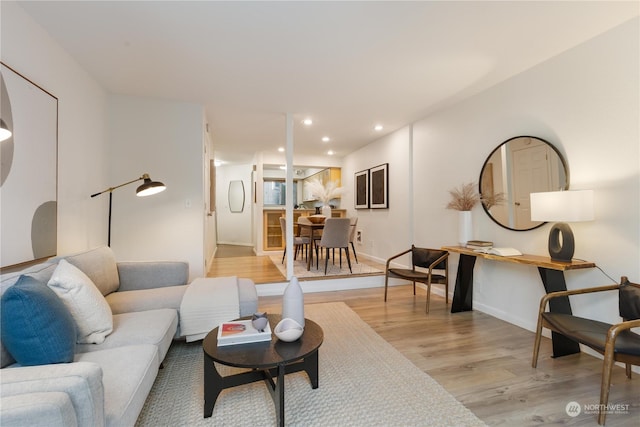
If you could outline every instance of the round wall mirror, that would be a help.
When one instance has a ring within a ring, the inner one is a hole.
[[[491,152],[484,164],[481,171],[479,181],[479,188],[483,208],[494,222],[507,229],[518,231],[530,230],[541,226],[544,222],[530,220],[530,193],[565,190],[569,189],[569,174],[567,165],[560,152],[550,143],[540,138],[529,136],[518,136],[504,142]]]

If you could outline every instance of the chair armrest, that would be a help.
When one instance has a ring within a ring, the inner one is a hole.
[[[450,253],[446,252],[444,254],[432,263],[429,266],[429,271],[431,272],[435,267],[446,259],[448,258],[449,254]]]
[[[549,300],[554,298],[575,295],[591,293],[614,290],[618,290],[620,285],[616,284],[614,285],[609,285],[598,287],[587,288],[572,290],[552,292],[543,296],[541,300],[540,305],[539,314],[543,313]]]
[[[102,370],[98,364],[87,362],[53,364],[36,366],[2,368],[0,378],[0,394],[3,400],[7,397],[37,393],[58,392],[65,393],[69,398],[75,410],[75,417],[79,426],[104,426],[104,391],[102,381]]]
[[[0,408],[0,424],[4,427],[20,427],[24,426],[35,427],[74,427],[78,425],[74,408],[69,396],[63,392],[38,392],[2,397],[2,404]]]
[[[389,268],[390,262],[394,259],[399,258],[399,257],[411,252],[412,250],[413,249],[409,249],[405,251],[404,251],[389,258],[388,259],[386,263],[386,270],[390,269]]]
[[[187,284],[189,276],[189,267],[188,262],[176,261],[142,261],[138,262],[118,262],[117,265],[120,282],[119,291],[125,291],[147,289],[172,286],[178,286]]]
[[[607,333],[608,338],[614,338],[622,332],[626,330],[631,330],[629,329],[640,327],[640,319],[635,320],[625,321],[614,325],[609,329],[608,335]]]

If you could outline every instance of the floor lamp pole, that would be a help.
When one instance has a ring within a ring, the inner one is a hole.
[[[151,180],[148,174],[145,173],[140,177],[114,187],[109,188],[100,192],[92,194],[91,198],[98,196],[107,192],[109,193],[108,227],[108,239],[107,244],[110,248],[111,238],[112,203],[113,190],[133,183],[142,180],[145,182],[137,188],[136,193],[137,196],[143,197],[161,192],[166,188],[164,184],[160,182]]]

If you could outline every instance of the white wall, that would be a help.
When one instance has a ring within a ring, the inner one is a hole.
[[[414,201],[411,192],[412,185],[411,174],[411,127],[405,127],[367,146],[355,153],[345,158],[342,173],[342,185],[348,190],[342,197],[341,207],[347,210],[347,216],[358,216],[357,229],[362,231],[362,244],[357,244],[356,249],[357,253],[375,260],[384,261],[391,255],[398,253],[408,248],[413,241],[413,234],[410,220]],[[354,209],[354,173],[377,166],[384,163],[389,163],[389,209]]]
[[[344,172],[347,177],[371,164],[362,164],[360,159],[375,158],[375,162],[390,162],[390,171],[413,168],[413,211],[409,201],[393,202],[398,190],[394,180],[399,179],[402,186],[408,185],[403,178],[391,175],[391,208],[387,211],[357,211],[366,233],[364,238],[374,240],[374,249],[363,248],[362,252],[385,258],[396,252],[397,246],[412,240],[421,245],[436,247],[457,243],[457,212],[444,209],[449,199],[448,190],[470,181],[477,182],[483,162],[493,149],[504,140],[517,135],[535,135],[553,143],[566,158],[570,171],[571,189],[595,189],[596,221],[572,224],[576,239],[576,258],[593,261],[617,281],[623,274],[640,281],[640,215],[639,54],[639,20],[635,19],[529,70],[466,101],[418,121],[413,126],[413,138],[394,134],[347,157]],[[474,307],[532,330],[535,325],[538,302],[544,292],[537,268],[477,260],[474,279]],[[549,225],[528,232],[517,232],[504,229],[489,219],[478,205],[473,212],[475,238],[493,240],[497,245],[515,247],[526,253],[546,254]],[[617,321],[616,295],[605,299],[589,298],[573,305],[574,313],[591,316],[607,321]],[[568,289],[612,283],[598,269],[565,273]],[[393,149],[402,146],[404,139],[413,144],[412,161],[405,160]],[[457,255],[452,255],[450,265],[454,274],[457,267]],[[411,213],[415,230],[409,238],[405,237],[410,228]]]
[[[252,246],[252,175],[251,175],[253,167],[250,163],[243,165],[223,165],[216,168],[216,202],[217,218],[218,240],[218,244],[228,244]],[[244,208],[241,213],[232,213],[229,208],[228,195],[229,183],[234,180],[242,180],[245,192],[245,199]]]
[[[15,3],[3,1],[1,5],[0,55],[2,61],[58,98],[58,234],[57,245],[59,254],[67,254],[106,243],[107,230],[107,206],[105,200],[90,199],[90,195],[107,187],[109,162],[107,158],[107,93],[38,25]]]
[[[185,260],[189,262],[191,279],[204,274],[204,224],[205,208],[203,183],[204,165],[204,126],[202,105],[120,95],[112,95],[109,102],[110,122],[110,140],[109,151],[110,185],[117,185],[139,177],[144,173],[148,173],[152,180],[162,181],[168,187],[164,192],[148,197],[139,198],[135,194],[138,183],[115,190],[113,194],[113,209],[111,246],[119,259],[134,260],[162,259],[169,260]]]

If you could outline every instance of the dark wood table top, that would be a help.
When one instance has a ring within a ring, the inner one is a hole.
[[[218,347],[217,342],[218,328],[213,329],[203,340],[203,351],[215,361],[225,365],[243,368],[249,368],[266,369],[289,363],[304,358],[318,350],[323,341],[324,334],[322,329],[317,323],[305,318],[304,334],[294,342],[281,342],[273,333],[270,341],[232,345]],[[281,315],[273,314],[267,314],[272,331],[281,319]],[[245,317],[241,319],[250,319],[250,317]]]

